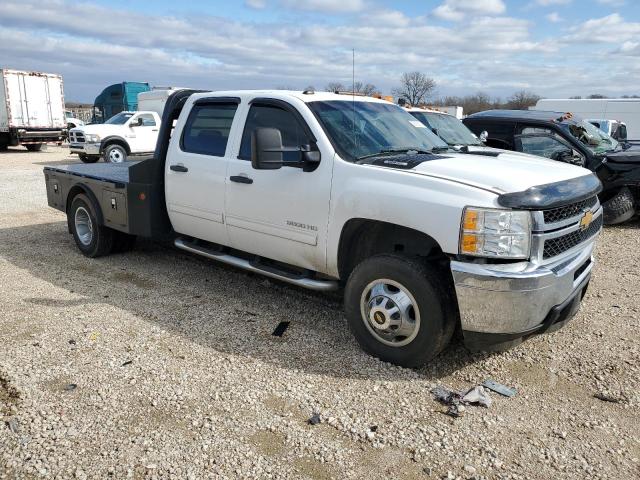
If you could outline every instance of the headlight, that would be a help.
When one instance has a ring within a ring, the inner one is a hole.
[[[100,142],[100,136],[95,134],[87,134],[86,137],[86,141],[90,143],[96,143]]]
[[[529,212],[465,207],[463,215],[459,247],[460,254],[484,257],[519,259],[525,259],[530,257],[531,231],[531,216]]]

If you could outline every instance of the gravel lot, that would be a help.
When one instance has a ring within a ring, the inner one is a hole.
[[[61,213],[47,207],[42,166],[74,160],[63,147],[32,154],[18,147],[0,155],[0,421],[0,478],[327,478],[636,478],[640,473],[639,358],[640,222],[606,230],[600,239],[593,281],[580,313],[564,330],[528,341],[505,354],[471,355],[460,345],[451,346],[434,364],[416,372],[380,362],[362,353],[346,329],[340,297],[315,294],[226,267],[156,244],[141,241],[133,252],[95,260],[86,259],[77,251]],[[517,396],[509,399],[493,393],[491,408],[467,407],[463,418],[450,418],[429,392],[436,384],[466,390],[488,378],[518,388]],[[292,322],[281,339],[270,334],[282,320]],[[321,414],[319,425],[306,423],[315,412]]]

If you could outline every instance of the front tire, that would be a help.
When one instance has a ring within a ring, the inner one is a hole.
[[[115,232],[109,228],[98,224],[95,207],[86,195],[82,194],[78,194],[73,200],[70,208],[68,212],[68,222],[78,249],[87,257],[94,258],[110,254],[114,246]]]
[[[603,208],[603,220],[605,224],[610,225],[620,224],[629,220],[635,215],[635,200],[633,195],[628,187],[623,187],[617,194],[602,204]]]
[[[363,350],[381,360],[405,367],[417,367],[423,365],[440,353],[449,342],[455,328],[455,312],[448,294],[441,285],[447,283],[433,266],[424,264],[416,259],[395,255],[384,254],[372,257],[361,262],[350,275],[345,291],[345,308],[350,329]]]
[[[126,149],[122,146],[117,144],[113,144],[107,146],[104,151],[104,161],[108,163],[121,163],[127,160],[127,154]]]
[[[29,144],[25,145],[28,151],[33,152],[37,152],[42,150],[43,143],[38,143],[36,144]]]

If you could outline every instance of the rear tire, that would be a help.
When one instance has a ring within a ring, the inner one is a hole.
[[[383,254],[362,261],[351,273],[345,289],[345,308],[350,329],[363,350],[379,359],[404,367],[417,367],[423,365],[440,353],[449,342],[455,329],[456,322],[455,308],[443,285],[447,284],[434,266],[424,264],[416,259],[397,255]]]
[[[603,219],[605,224],[610,225],[619,224],[630,220],[635,214],[635,200],[632,193],[628,187],[623,187],[618,193],[608,200],[603,203]]]
[[[115,231],[107,227],[98,224],[95,207],[89,198],[83,194],[79,194],[74,197],[67,215],[70,228],[77,246],[83,255],[92,258],[108,255],[112,252],[114,244],[115,235]]]
[[[122,146],[118,144],[111,144],[106,147],[103,154],[105,162],[110,163],[121,163],[127,160],[127,154],[126,149]]]
[[[84,163],[94,163],[98,161],[100,157],[98,156],[90,156],[86,154],[79,154],[78,156],[80,160]]]
[[[41,151],[42,149],[43,144],[42,143],[38,143],[36,144],[29,144],[25,145],[28,151],[33,152]]]

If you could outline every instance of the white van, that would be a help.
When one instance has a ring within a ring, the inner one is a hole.
[[[634,98],[630,99],[542,99],[537,102],[536,106],[530,109],[535,110],[565,112],[570,112],[580,117],[590,119],[614,119],[620,122],[625,122],[627,129],[627,138],[630,140],[640,140],[640,98]]]

